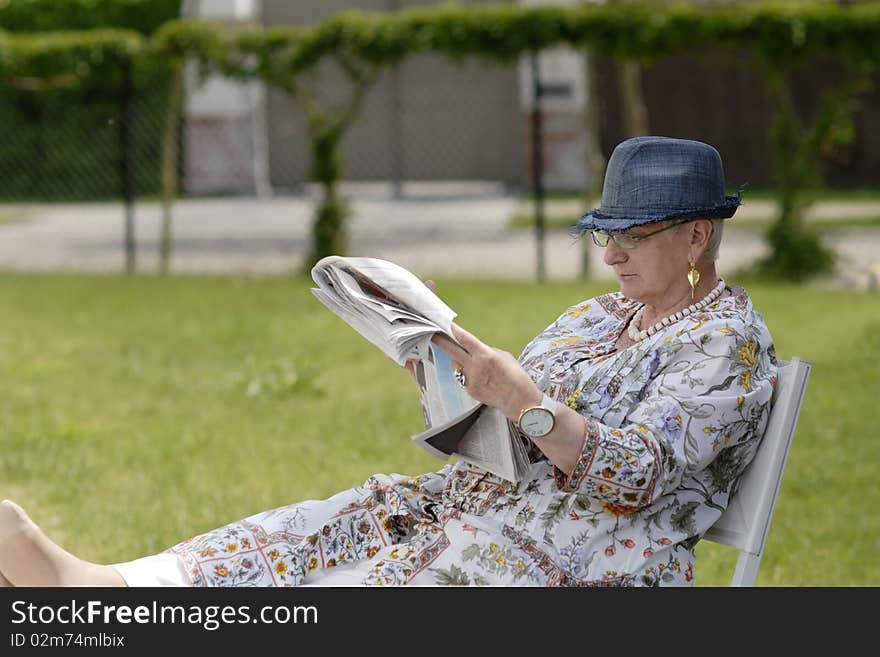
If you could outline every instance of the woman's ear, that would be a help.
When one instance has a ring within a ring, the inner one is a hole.
[[[697,255],[697,259],[701,258],[708,246],[714,227],[711,220],[707,219],[700,219],[690,222],[691,229],[690,234],[690,249]]]

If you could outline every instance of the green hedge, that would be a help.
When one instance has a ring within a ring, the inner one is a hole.
[[[84,30],[109,27],[132,29],[145,35],[150,34],[167,21],[180,17],[182,0],[3,0],[0,4],[0,29],[12,32],[43,32],[63,30]]]
[[[4,0],[0,8],[0,48],[0,73],[7,83],[0,88],[0,198],[84,200],[119,197],[121,188],[119,132],[121,65],[132,61],[135,90],[135,126],[133,143],[137,190],[141,194],[157,194],[159,173],[157,165],[161,121],[152,119],[163,115],[169,72],[163,58],[141,56],[147,37],[160,26],[180,16],[181,0]]]
[[[158,194],[159,174],[157,162],[168,77],[166,58],[143,56],[148,42],[135,30],[108,29],[77,32],[0,34],[0,74],[7,84],[0,87],[0,197],[9,200],[87,200],[120,197],[122,186],[120,178],[121,145],[119,129],[123,64],[130,64],[135,92],[133,99],[134,116],[133,145],[137,194]]]
[[[498,60],[511,60],[529,51],[562,45],[588,49],[606,56],[652,59],[712,47],[749,48],[773,65],[783,67],[799,63],[811,55],[831,54],[851,63],[880,64],[880,2],[843,6],[831,2],[791,4],[759,3],[720,7],[680,6],[657,6],[653,4],[526,7],[506,4],[475,7],[444,6],[403,10],[395,13],[342,12],[306,29],[236,29],[189,20],[173,21],[156,32],[155,40],[158,48],[194,56],[217,65],[235,65],[238,58],[247,54],[278,57],[276,67],[284,66],[291,74],[310,68],[319,61],[341,51],[382,66],[412,54],[431,51],[454,57],[478,56]]]
[[[880,61],[880,2],[845,6],[830,3],[752,4],[719,7],[634,5],[581,5],[569,7],[524,7],[510,4],[463,7],[452,5],[404,10],[396,13],[343,12],[308,28],[238,28],[192,20],[170,20],[159,11],[146,16],[155,7],[165,7],[169,14],[179,10],[179,2],[131,0],[10,0],[0,5],[0,26],[28,26],[27,13],[32,11],[31,25],[81,25],[90,10],[105,14],[102,25],[112,21],[155,36],[144,41],[152,58],[189,56],[229,74],[289,78],[338,53],[375,65],[387,65],[412,54],[431,51],[454,57],[476,56],[509,61],[528,51],[562,45],[588,49],[603,55],[650,59],[712,47],[749,48],[775,67],[792,66],[812,55],[829,54],[855,64],[876,66]],[[111,30],[0,37],[0,73],[5,76],[31,70],[45,76],[62,75],[103,57],[138,52],[138,41],[125,31]],[[60,16],[49,20],[55,10]]]

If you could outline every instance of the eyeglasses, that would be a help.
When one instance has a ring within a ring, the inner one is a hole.
[[[686,222],[679,221],[652,232],[639,235],[633,235],[625,232],[619,233],[611,233],[601,230],[596,230],[590,231],[593,242],[600,247],[606,247],[611,240],[619,247],[623,249],[631,250],[636,248],[639,242],[657,234]]]

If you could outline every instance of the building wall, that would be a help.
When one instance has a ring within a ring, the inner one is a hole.
[[[344,141],[345,180],[489,180],[521,185],[526,138],[520,107],[517,66],[467,59],[458,63],[440,55],[421,55],[408,58],[394,71],[385,72],[370,92],[363,111]],[[276,189],[296,189],[307,177],[309,163],[305,118],[289,97],[277,91],[270,91],[268,108],[271,178]],[[326,19],[339,10],[350,9],[354,3],[341,0],[264,0],[263,20],[266,25],[306,25]],[[321,73],[323,100],[342,98],[347,86],[340,73],[327,66]],[[357,0],[357,7],[370,12],[439,4],[425,1]],[[466,5],[488,4],[481,1],[462,2]]]
[[[263,140],[260,135],[264,128],[259,121],[264,100],[264,85],[257,81],[242,83],[216,74],[201,82],[195,68],[191,66],[186,69],[186,117],[183,130],[183,188],[187,193],[197,195],[230,194],[265,194],[268,186]],[[185,0],[181,9],[184,16],[224,22],[255,21],[259,14],[259,0]]]

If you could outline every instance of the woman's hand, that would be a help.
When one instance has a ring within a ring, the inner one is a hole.
[[[466,389],[470,396],[501,411],[511,421],[518,421],[522,409],[540,405],[543,395],[531,378],[512,354],[486,345],[470,333],[453,323],[452,334],[458,344],[441,335],[435,335],[431,340],[451,356],[453,368],[460,367],[465,377]],[[564,404],[557,404],[553,430],[544,437],[531,439],[550,461],[564,473],[571,473],[581,454],[585,438],[584,417]]]
[[[453,323],[452,334],[458,344],[439,334],[434,336],[431,340],[451,356],[453,368],[461,368],[465,378],[467,391],[474,399],[500,410],[512,421],[517,421],[522,409],[539,404],[543,395],[514,356],[508,352],[488,346],[466,330]]]

